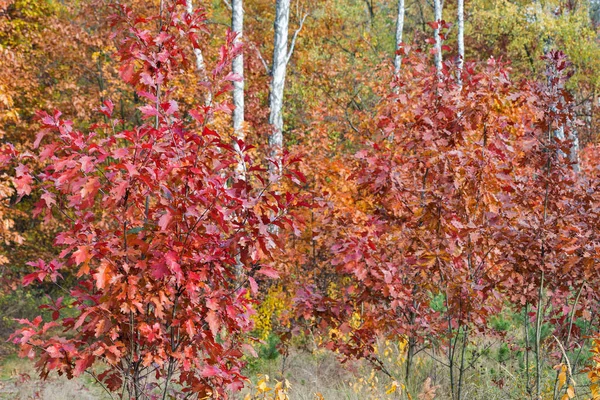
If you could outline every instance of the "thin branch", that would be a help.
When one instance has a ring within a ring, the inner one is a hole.
[[[89,371],[90,370],[85,370],[84,372],[92,376],[94,379],[110,397],[111,399],[115,399],[114,398],[112,394],[104,384],[98,378],[94,373]]]
[[[308,17],[308,14],[305,14],[301,20],[298,28],[294,33],[288,53],[286,59],[286,64],[288,64],[290,60],[293,53],[298,34],[299,34],[307,17]]]
[[[424,355],[425,354],[432,359],[447,368],[451,367],[448,364],[434,356],[432,354],[425,350],[423,350]]]
[[[259,49],[254,43],[250,43],[251,47],[253,47],[255,50],[257,54],[259,59],[262,63],[266,71],[267,75],[271,75],[271,70],[266,61],[262,55]]]
[[[348,115],[348,110],[347,107],[344,111],[345,115],[345,118],[349,125],[356,133],[360,133],[360,132],[355,126],[351,120],[349,114]]]
[[[574,388],[576,387],[576,383],[573,378],[573,373],[572,371],[571,364],[566,353],[565,349],[559,339],[554,335],[553,336],[553,337],[557,343],[565,360],[569,379],[570,383]]]

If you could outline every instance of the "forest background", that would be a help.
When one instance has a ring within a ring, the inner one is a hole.
[[[600,2],[476,0],[464,1],[293,0],[119,1],[0,0],[0,133],[2,141],[0,296],[2,351],[0,398],[35,398],[462,399],[600,399],[599,273],[600,163],[597,108],[600,79]]]

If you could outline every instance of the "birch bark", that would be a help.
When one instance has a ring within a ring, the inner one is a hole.
[[[199,75],[200,79],[205,80],[206,78],[206,66],[203,55],[201,50],[197,48],[194,48],[193,51],[195,57],[196,65],[196,69]],[[194,13],[193,0],[186,0],[186,12],[190,15]],[[212,103],[212,96],[210,92],[206,94],[205,103],[206,105]]]
[[[458,0],[457,10],[458,32],[457,42],[458,48],[458,60],[457,64],[458,68],[458,83],[462,86],[462,73],[464,62],[465,53],[464,40],[464,0]]]
[[[442,7],[441,0],[434,0],[434,16],[437,28],[434,29],[435,43],[435,64],[438,75],[441,75],[442,69],[442,41],[440,35],[440,25],[442,18]]]
[[[405,10],[405,0],[398,0],[397,20],[396,25],[396,52],[402,42],[404,22]],[[395,68],[395,73],[398,74],[400,70],[401,66],[402,59],[401,55],[395,54],[395,60],[394,64]]]
[[[233,113],[233,129],[236,137],[243,140],[245,136],[243,129],[244,117],[244,80],[234,82],[233,97],[234,108]],[[235,41],[235,43],[240,43],[243,39],[243,0],[232,0],[231,4],[232,8],[232,31],[237,34]],[[232,61],[232,72],[244,78],[244,66],[243,53],[241,53]]]
[[[272,130],[269,137],[269,146],[271,150],[271,155],[278,161],[276,173],[281,173],[281,167],[280,162],[283,143],[283,117],[282,112],[286,70],[288,58],[288,35],[290,4],[290,0],[277,0],[276,5],[276,16],[274,26],[274,43],[271,87],[269,100],[270,106],[270,112],[269,121]]]
[[[571,145],[568,156],[561,151],[562,156],[567,156],[570,161],[575,172],[579,174],[580,168],[580,162],[579,158],[580,146],[578,134],[570,117],[566,123],[568,128],[568,136],[565,135],[565,126],[563,125],[558,126],[553,135],[561,140],[569,139],[571,141]],[[562,90],[564,87],[561,83],[558,87],[553,83],[551,78],[556,75],[556,71],[553,66],[552,68],[547,67],[548,85],[554,91]],[[552,45],[552,39],[546,38],[544,45],[544,55],[546,55],[550,52]],[[563,107],[566,106],[564,97],[560,96],[560,101]],[[553,105],[549,111],[556,112],[556,106]]]

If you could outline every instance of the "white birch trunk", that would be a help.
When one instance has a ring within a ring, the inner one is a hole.
[[[402,42],[404,22],[405,10],[405,0],[398,0],[397,20],[396,25],[396,52]],[[394,65],[395,67],[395,73],[398,74],[401,67],[402,57],[396,53]]]
[[[243,131],[244,115],[244,80],[233,82],[233,101],[234,105],[233,116],[233,127],[235,136],[239,139],[243,140],[245,136]],[[232,31],[237,34],[235,41],[236,44],[241,42],[243,37],[243,0],[232,0],[231,4],[232,6]],[[232,65],[232,72],[244,78],[244,66],[243,53],[234,58]]]
[[[580,147],[578,134],[574,126],[573,121],[569,118],[567,121],[567,126],[569,129],[568,137],[565,136],[565,126],[561,125],[553,132],[554,136],[562,140],[568,139],[571,141],[571,145],[568,156],[561,151],[559,151],[563,157],[567,157],[571,163],[573,168],[576,173],[579,173],[580,169],[580,164],[579,155]],[[559,90],[563,88],[562,86],[555,88],[551,78],[557,73],[552,66],[551,69],[547,70],[548,80],[548,86],[554,90]],[[543,50],[545,55],[550,51],[552,43],[551,39],[547,38],[545,42]],[[557,112],[556,106],[552,105],[550,109],[551,112]],[[561,95],[560,101],[564,107],[565,99]]]
[[[206,66],[202,52],[200,49],[194,48],[193,50],[195,58],[196,64],[196,69],[199,75],[200,79],[206,79]],[[193,0],[186,0],[186,12],[191,15],[194,11],[193,4]],[[210,92],[206,94],[205,103],[207,105],[212,103],[212,96]]]
[[[579,155],[580,147],[578,135],[577,131],[572,128],[570,136],[572,143],[570,155],[570,159],[573,165],[573,168],[576,173],[580,173],[580,162]]]
[[[202,52],[200,49],[194,49],[194,53],[196,61],[196,69],[199,71],[205,71],[206,68]],[[194,11],[193,6],[193,1],[191,0],[186,0],[186,10],[188,14],[193,14]]]
[[[580,151],[579,140],[577,132],[574,128],[573,122],[569,119],[567,122],[567,126],[570,127],[568,137],[565,136],[565,132],[564,126],[560,126],[555,130],[554,135],[559,139],[563,141],[567,139],[571,141],[570,149],[568,156],[561,151],[560,154],[565,157],[568,157],[574,171],[577,173],[580,171],[580,167],[579,152]]]
[[[464,0],[458,0],[457,10],[458,30],[457,44],[458,46],[458,60],[457,64],[458,68],[458,82],[462,87],[462,74],[464,63],[465,52],[464,41]]]
[[[438,25],[438,28],[434,30],[435,42],[435,64],[438,75],[442,76],[441,75],[442,71],[442,41],[440,35],[440,28]],[[435,22],[439,24],[442,19],[442,9],[441,0],[434,0],[434,14]]]
[[[271,87],[269,100],[270,106],[270,112],[269,121],[272,130],[269,139],[269,144],[272,156],[278,163],[275,173],[280,175],[281,171],[281,165],[280,163],[283,144],[283,118],[282,114],[283,98],[287,63],[288,59],[288,33],[290,6],[290,0],[277,0],[276,5],[276,16],[274,26],[275,33],[274,38],[274,44]]]
[[[234,135],[236,139],[245,140],[244,123],[244,114],[245,110],[244,97],[244,86],[245,82],[244,73],[244,61],[242,52],[232,60],[232,72],[242,77],[242,81],[233,81],[233,101],[234,107],[232,120]],[[232,14],[231,23],[231,30],[237,35],[233,44],[241,44],[243,37],[243,21],[244,17],[243,0],[231,0],[231,7]],[[243,155],[237,142],[234,142],[234,147],[240,157],[236,167],[236,173],[241,179],[246,180],[246,170]],[[243,266],[240,260],[240,256],[236,255],[236,265],[235,269],[238,282],[243,274]]]

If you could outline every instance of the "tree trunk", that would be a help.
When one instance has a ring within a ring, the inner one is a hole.
[[[244,83],[245,85],[243,52],[233,59],[232,66],[232,72],[242,77],[242,81],[233,81],[233,99],[234,107],[232,119],[234,135],[236,139],[245,140],[244,123],[244,114],[245,110],[244,97]],[[243,38],[243,0],[231,0],[231,6],[232,16],[231,23],[231,27],[236,36],[233,44],[238,44],[242,42]],[[237,164],[236,171],[237,175],[244,180],[246,179],[246,169],[241,150],[237,142],[234,142],[234,147],[240,157]],[[243,272],[243,266],[240,260],[240,256],[236,255],[236,265],[235,270],[238,281],[241,279]]]
[[[579,139],[576,131],[574,128],[571,119],[567,123],[570,129],[569,128],[568,138],[565,134],[564,126],[560,126],[555,130],[554,134],[558,139],[562,140],[569,139],[571,143],[569,154],[565,154],[561,150],[560,154],[564,156],[568,157],[574,171],[578,173],[580,171],[579,158],[579,152],[580,148],[579,143]]]
[[[236,138],[243,140],[245,136],[243,131],[244,115],[244,80],[240,81],[233,81],[233,100],[234,105],[233,116],[233,127]],[[232,6],[232,31],[237,34],[236,38],[234,43],[241,43],[243,36],[243,0],[232,0],[231,4]],[[242,77],[244,76],[244,68],[243,53],[241,53],[232,61],[232,72]]]
[[[364,0],[366,6],[367,16],[369,23],[367,26],[367,30],[370,31],[371,27],[373,26],[374,18],[374,6],[372,2],[372,0]]]
[[[434,0],[434,16],[437,27],[434,31],[435,41],[435,64],[438,75],[441,75],[442,69],[442,40],[440,36],[440,30],[441,26],[438,25],[441,23],[442,17],[442,9],[441,0]]]
[[[201,80],[206,80],[206,65],[203,56],[202,52],[199,48],[194,48],[193,50],[195,58],[196,64],[196,69],[198,73]],[[193,0],[186,0],[186,12],[190,15],[194,13],[193,4]],[[205,96],[205,104],[209,104],[212,103],[212,96],[210,92]]]
[[[271,155],[275,160],[277,164],[275,173],[279,174],[281,171],[281,155],[283,144],[283,118],[282,114],[283,100],[286,70],[288,58],[288,33],[290,6],[290,0],[277,0],[276,5],[276,17],[274,25],[275,36],[274,37],[274,44],[271,87],[269,100],[270,106],[270,111],[269,122],[271,126],[271,132],[269,138],[269,144],[271,151]]]
[[[405,7],[405,0],[398,0],[398,7],[396,29],[396,51],[397,51],[402,42],[403,30],[404,25]],[[400,70],[402,59],[402,57],[396,53],[395,58],[394,67],[395,65],[395,73],[398,74]]]
[[[572,127],[570,136],[572,143],[570,155],[570,159],[573,165],[573,169],[578,173],[580,170],[580,163],[579,156],[580,146],[578,134],[576,130]]]
[[[565,134],[565,125],[559,125],[553,133],[555,137],[561,140],[569,139],[571,142],[571,146],[569,150],[569,154],[565,154],[560,150],[560,154],[568,158],[573,168],[576,173],[580,172],[579,153],[580,147],[578,135],[572,120],[569,117],[566,123],[568,131],[567,137]],[[551,89],[556,90],[563,89],[563,85],[559,84],[560,86],[556,88],[552,87],[556,84],[552,83],[552,79],[557,73],[554,66],[550,67],[547,67],[547,75],[548,85]],[[546,38],[544,46],[544,54],[547,55],[550,51],[553,44],[551,38]],[[559,101],[563,106],[566,106],[564,97],[560,96]],[[557,111],[556,106],[552,105],[550,111],[555,112]]]
[[[457,42],[458,48],[458,58],[457,62],[458,70],[458,83],[462,85],[462,74],[464,62],[465,53],[464,40],[464,0],[458,0],[457,10],[458,32]]]

